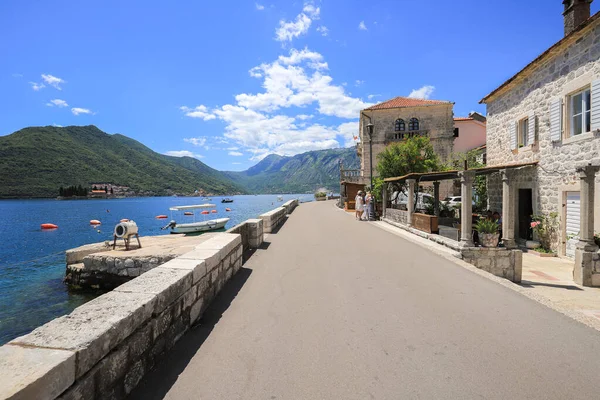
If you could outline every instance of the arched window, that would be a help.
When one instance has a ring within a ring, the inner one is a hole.
[[[404,120],[400,119],[397,119],[395,122],[395,131],[405,131],[405,124]]]
[[[412,131],[419,130],[419,120],[416,118],[411,118],[409,122],[409,130]]]

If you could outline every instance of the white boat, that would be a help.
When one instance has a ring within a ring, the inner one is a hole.
[[[282,200],[283,202],[283,196],[277,196],[277,201],[281,202]]]
[[[169,224],[162,228],[163,229],[171,228],[171,233],[193,233],[210,231],[224,228],[229,219],[230,218],[221,218],[206,220],[206,211],[203,215],[205,218],[203,221],[196,221],[196,215],[194,212],[194,221],[189,223],[178,223],[172,218]],[[186,211],[200,209],[216,208],[216,204],[202,204],[200,205],[176,206],[169,209],[171,212],[176,211]]]

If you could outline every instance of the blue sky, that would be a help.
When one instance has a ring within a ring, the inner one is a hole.
[[[454,115],[465,115],[472,111],[486,112],[479,100],[563,36],[561,0],[445,1],[372,0],[368,2],[351,0],[295,1],[121,1],[51,1],[5,0],[0,3],[0,136],[8,134],[27,126],[92,124],[109,133],[122,133],[161,153],[196,156],[209,165],[220,170],[243,170],[270,153],[290,155],[309,150],[350,146],[357,131],[358,111],[372,103],[395,97],[411,95],[455,101]],[[600,10],[600,1],[592,5],[592,14]]]

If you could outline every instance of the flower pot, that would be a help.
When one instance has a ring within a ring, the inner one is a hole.
[[[498,246],[499,238],[499,234],[497,233],[480,233],[479,236],[481,244],[484,247],[491,248],[496,247]]]
[[[535,249],[540,247],[541,246],[540,242],[532,240],[528,240],[527,242],[526,240],[526,248],[529,249]]]

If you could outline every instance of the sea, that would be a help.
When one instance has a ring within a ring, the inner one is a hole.
[[[20,336],[57,317],[68,314],[75,308],[101,294],[97,292],[70,292],[63,282],[65,270],[65,251],[81,245],[111,240],[114,227],[122,219],[126,218],[137,222],[143,246],[143,236],[170,234],[168,230],[161,230],[171,219],[170,207],[176,206],[211,203],[218,212],[210,217],[230,217],[226,229],[279,206],[282,202],[277,200],[279,196],[285,201],[296,198],[303,202],[313,201],[313,194],[289,194],[282,195],[240,195],[231,197],[234,203],[221,203],[222,197],[212,197],[209,201],[199,197],[156,197],[80,200],[0,200],[0,207],[0,311],[0,345]],[[41,230],[41,223],[50,223],[58,225],[58,230]],[[89,221],[96,219],[102,223],[98,226],[91,226]],[[169,219],[155,219],[160,214],[168,215]],[[184,219],[180,213],[172,215]]]

